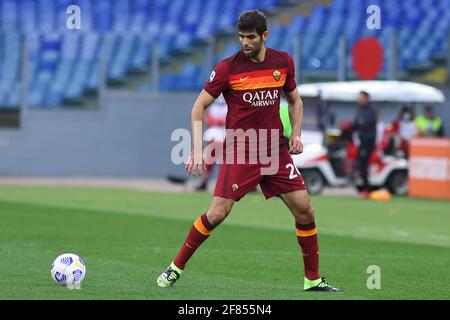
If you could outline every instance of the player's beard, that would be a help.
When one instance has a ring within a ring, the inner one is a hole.
[[[253,48],[250,52],[246,52],[244,51],[244,47],[242,48],[244,53],[245,54],[247,58],[255,58],[259,53],[262,47],[262,41],[261,43]]]

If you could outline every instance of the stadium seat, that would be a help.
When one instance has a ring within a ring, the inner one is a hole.
[[[151,62],[152,47],[157,44],[162,61],[170,61],[172,53],[189,52],[199,43],[207,40],[218,32],[229,32],[234,30],[237,15],[243,10],[258,7],[268,12],[287,2],[283,0],[110,0],[2,0],[0,6],[0,107],[17,103],[17,98],[14,89],[20,87],[21,41],[26,38],[28,50],[29,105],[39,107],[56,107],[67,98],[76,98],[87,90],[95,90],[99,82],[99,60],[104,59],[107,63],[107,79],[125,79],[132,70],[147,70]],[[341,35],[346,35],[350,52],[355,41],[363,37],[374,36],[380,40],[386,57],[393,34],[397,34],[400,48],[398,64],[402,71],[413,66],[429,64],[437,54],[442,55],[447,50],[450,25],[450,0],[413,0],[400,2],[393,0],[332,0],[329,5],[320,4],[314,5],[309,16],[293,16],[289,24],[270,25],[270,36],[267,45],[293,53],[295,37],[301,35],[302,69],[317,72],[336,72],[338,65],[337,49]],[[202,87],[204,79],[197,74],[206,74],[205,64],[191,62],[186,64],[175,74],[165,74],[160,76],[160,90],[193,90]],[[369,4],[379,5],[382,10],[382,30],[372,30],[365,28],[366,9]],[[65,9],[72,4],[82,7],[81,30],[67,30]],[[225,45],[216,57],[216,62],[239,50],[239,44],[235,42]],[[386,72],[386,62],[382,68]],[[348,59],[349,68],[352,62]],[[144,89],[150,86],[140,86]]]

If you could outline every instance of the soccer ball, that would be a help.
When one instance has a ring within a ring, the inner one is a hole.
[[[82,259],[78,255],[70,253],[64,253],[56,258],[53,262],[51,266],[51,277],[57,284],[62,285],[66,285],[70,289],[76,288],[79,289],[80,285],[86,274],[86,267]]]

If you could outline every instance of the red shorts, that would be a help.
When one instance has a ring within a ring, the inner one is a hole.
[[[261,169],[269,166],[258,164],[222,164],[218,176],[215,189],[214,196],[233,199],[238,201],[259,184],[266,199],[296,190],[306,190],[305,183],[300,173],[293,163],[292,158],[288,151],[287,146],[280,146],[278,170],[275,174],[269,175],[261,175]]]

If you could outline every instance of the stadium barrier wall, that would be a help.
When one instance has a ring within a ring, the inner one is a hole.
[[[85,110],[74,107],[70,109],[59,108],[53,109],[25,108],[21,114],[21,125],[19,129],[0,129],[0,175],[9,176],[84,176],[101,177],[164,178],[167,174],[178,175],[185,175],[183,165],[174,165],[171,160],[172,147],[178,143],[171,141],[171,133],[178,128],[190,129],[190,112],[198,92],[174,93],[149,93],[130,91],[106,90],[101,96],[99,108],[95,110]],[[448,101],[442,106],[434,110],[443,118],[445,134],[450,135],[450,90],[442,88]],[[336,118],[337,122],[343,117],[353,119],[355,105],[340,106]],[[397,115],[397,111],[388,107],[381,112],[384,121],[390,121]]]
[[[0,129],[0,175],[11,176],[87,176],[110,177],[164,177],[167,173],[184,174],[184,167],[172,164],[171,157],[172,147],[177,143],[171,141],[172,131],[177,128],[190,128],[190,111],[198,93],[182,93],[158,94],[122,91],[106,91],[98,110],[66,109],[50,109],[29,108],[23,113],[22,124],[19,129]]]
[[[411,141],[410,148],[409,171],[409,195],[411,196],[438,199],[445,199],[450,200],[450,138],[418,138]]]

